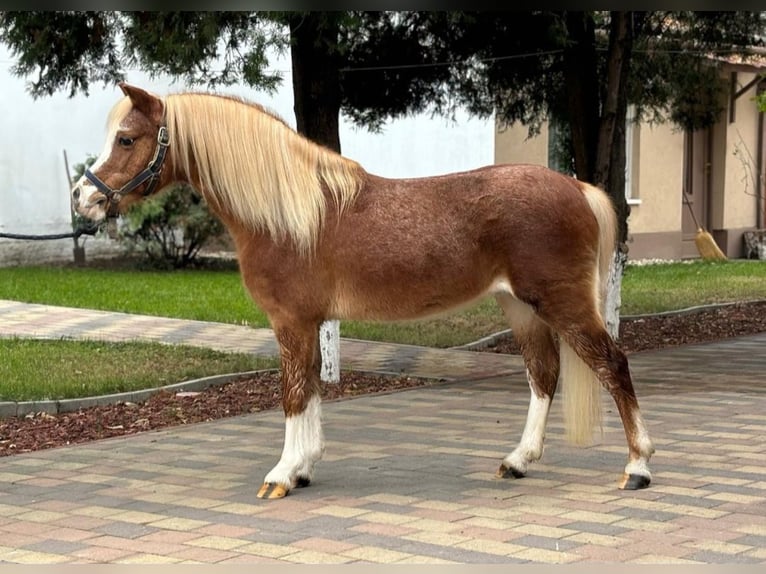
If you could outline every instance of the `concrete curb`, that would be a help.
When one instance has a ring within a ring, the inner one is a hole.
[[[201,391],[209,387],[222,385],[242,377],[272,371],[276,369],[264,369],[260,370],[210,376],[172,384],[156,388],[97,396],[69,399],[16,402],[12,401],[0,402],[0,419],[16,416],[22,417],[28,414],[42,412],[50,414],[57,414],[76,411],[83,408],[131,402],[137,403],[145,401],[152,395],[162,391],[175,392],[190,392]]]

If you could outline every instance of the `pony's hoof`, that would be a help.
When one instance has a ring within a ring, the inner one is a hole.
[[[283,498],[288,494],[289,490],[277,483],[264,483],[257,494],[257,498],[264,499],[279,499]]]
[[[619,488],[623,490],[637,490],[647,488],[651,482],[651,478],[649,476],[637,474],[624,474],[620,484]]]
[[[515,468],[504,465],[506,464],[501,464],[501,465],[496,473],[496,477],[505,479],[513,477],[514,478],[523,478],[525,475],[525,473]]]
[[[306,477],[298,477],[296,481],[295,487],[297,488],[301,488],[308,487],[311,483],[311,479]]]

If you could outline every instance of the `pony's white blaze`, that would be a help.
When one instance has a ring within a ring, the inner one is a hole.
[[[265,483],[280,484],[289,489],[294,488],[297,479],[311,480],[314,464],[321,458],[324,451],[324,440],[321,423],[321,398],[317,395],[313,395],[306,408],[301,414],[287,417],[285,423],[285,439],[282,455],[277,465],[265,477]]]
[[[539,396],[534,392],[532,381],[527,371],[531,393],[527,419],[519,444],[503,461],[504,466],[521,474],[526,474],[530,462],[538,461],[542,456],[544,447],[545,430],[552,400],[547,396]]]
[[[103,219],[106,215],[105,210],[93,200],[93,194],[100,193],[96,186],[83,175],[77,182],[73,189],[79,191],[79,196],[74,200],[74,204],[81,213],[96,221]],[[90,170],[95,173],[107,162],[112,153],[113,146],[117,132],[121,129],[125,129],[124,125],[117,125],[116,123],[110,126],[104,147],[100,155],[90,167]]]

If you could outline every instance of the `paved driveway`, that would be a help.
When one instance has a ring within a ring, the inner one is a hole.
[[[237,562],[346,563],[561,563],[607,561],[631,563],[766,563],[766,335],[630,356],[640,403],[658,450],[651,462],[655,481],[647,491],[623,492],[615,488],[627,456],[624,435],[611,402],[604,397],[607,408],[603,437],[591,448],[570,447],[562,441],[561,411],[555,401],[545,455],[524,480],[496,480],[493,472],[521,434],[529,396],[522,368],[486,362],[510,373],[500,376],[481,368],[479,377],[464,375],[434,387],[325,403],[326,455],[317,468],[315,484],[276,502],[256,499],[255,492],[281,452],[283,432],[282,412],[273,411],[0,459],[0,561],[16,563],[106,562],[111,563],[233,563]],[[425,364],[410,347],[401,352],[415,364]],[[395,346],[384,357],[397,357]]]

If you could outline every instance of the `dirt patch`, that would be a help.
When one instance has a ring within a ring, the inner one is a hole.
[[[267,371],[236,379],[223,385],[210,387],[200,392],[177,392],[159,391],[142,403],[123,403],[85,408],[74,412],[57,414],[37,413],[0,420],[0,456],[10,455],[164,428],[172,426],[203,422],[276,408],[281,404],[280,375],[275,371]],[[323,400],[336,400],[348,397],[405,389],[433,384],[436,380],[401,376],[395,376],[343,371],[339,384],[325,385],[322,392]]]
[[[621,320],[619,333],[619,345],[627,353],[659,349],[688,344],[710,342],[732,337],[766,332],[766,302],[748,302],[712,308],[706,308],[680,314],[657,315]],[[481,350],[490,352],[518,354],[520,349],[511,336],[504,336],[497,339],[489,346]]]

